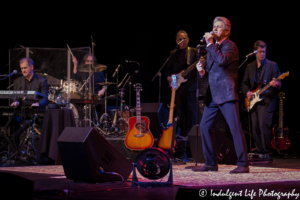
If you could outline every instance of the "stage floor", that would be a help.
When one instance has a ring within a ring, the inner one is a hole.
[[[185,165],[173,165],[173,175],[174,187],[153,188],[149,187],[145,188],[131,187],[130,178],[128,182],[121,183],[117,182],[98,183],[96,184],[76,182],[67,179],[64,175],[64,171],[62,165],[35,166],[18,166],[14,167],[8,166],[4,167],[0,167],[0,172],[9,172],[28,179],[34,181],[34,190],[51,189],[63,190],[69,192],[60,196],[54,196],[34,197],[34,199],[114,199],[175,199],[179,188],[180,188],[180,194],[187,194],[185,199],[189,199],[189,195],[194,194],[199,198],[195,199],[202,199],[199,195],[199,189],[204,194],[206,189],[207,195],[216,194],[214,195],[222,194],[224,199],[230,199],[230,194],[240,195],[252,199],[279,199],[278,196],[282,199],[299,199],[300,189],[300,158],[295,158],[284,159],[278,158],[274,158],[274,162],[270,164],[250,165],[250,173],[242,174],[231,174],[228,172],[236,167],[232,165],[219,165],[219,172],[194,172],[190,169],[185,169],[195,165],[195,163],[188,163]],[[144,178],[138,173],[139,181],[151,181]],[[163,179],[158,181],[166,182],[168,178],[168,174]],[[201,162],[198,166],[204,165]],[[286,197],[289,193],[289,198]],[[216,199],[222,199],[221,197]]]

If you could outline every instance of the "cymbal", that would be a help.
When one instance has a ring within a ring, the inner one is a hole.
[[[102,64],[96,64],[93,69],[89,70],[90,66],[91,65],[82,65],[84,66],[83,68],[79,68],[78,71],[81,72],[91,72],[89,71],[94,72],[98,72],[105,71],[107,68],[107,66]]]
[[[47,83],[50,85],[60,85],[61,83],[62,82],[58,79],[45,73],[35,73],[38,75],[46,78],[47,79]]]
[[[112,82],[103,82],[101,83],[96,83],[103,86],[115,84],[117,83]]]

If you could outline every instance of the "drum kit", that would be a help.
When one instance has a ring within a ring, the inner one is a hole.
[[[54,77],[44,73],[36,73],[40,76],[47,78],[49,85],[49,91],[48,100],[55,104],[57,98],[60,94],[63,99],[67,102],[68,95],[72,99],[83,99],[100,100],[104,100],[104,112],[99,119],[95,105],[92,105],[92,111],[94,114],[91,120],[95,128],[97,128],[103,135],[108,135],[116,133],[119,135],[126,135],[128,128],[129,128],[127,120],[123,118],[122,113],[122,107],[125,101],[123,100],[124,94],[124,88],[120,89],[119,95],[107,95],[107,89],[109,85],[113,85],[117,83],[111,82],[107,82],[95,83],[105,88],[105,93],[103,98],[99,97],[98,94],[94,94],[90,92],[85,90],[85,85],[89,83],[89,80],[94,72],[100,72],[107,69],[106,65],[96,64],[92,70],[89,64],[85,67],[78,69],[78,72],[88,72],[92,74],[85,80],[83,84],[76,80],[70,79],[70,81],[66,81],[60,80]],[[86,121],[87,117],[82,114],[87,109],[87,105],[83,105],[80,109],[79,106],[72,103],[69,103],[69,108],[73,110],[75,120],[77,126],[82,126],[82,121]],[[120,96],[121,108],[121,117],[117,119],[117,112],[114,113],[113,121],[111,116],[107,110],[107,100],[118,98]]]

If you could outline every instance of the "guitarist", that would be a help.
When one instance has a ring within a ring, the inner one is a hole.
[[[183,84],[176,90],[175,103],[175,115],[173,116],[178,116],[179,118],[177,129],[178,140],[182,139],[182,137],[186,137],[191,128],[195,124],[196,114],[195,110],[196,102],[196,78],[197,72],[195,67],[185,78],[189,80]],[[166,67],[166,71],[167,79],[171,85],[172,80],[171,76],[174,74],[177,74],[186,69],[190,65],[197,61],[197,52],[196,48],[188,47],[189,39],[187,32],[180,30],[176,35],[176,44],[180,43],[177,49],[171,51],[171,55]],[[177,153],[186,151],[185,147],[178,147]]]
[[[256,89],[260,84],[261,88],[270,83],[271,87],[267,90],[260,96],[263,100],[256,103],[250,113],[251,117],[253,138],[258,153],[271,153],[271,146],[272,134],[271,127],[273,115],[276,110],[277,106],[277,95],[278,91],[281,86],[281,81],[274,81],[280,75],[280,71],[277,63],[266,59],[266,50],[267,46],[265,42],[259,40],[254,43],[254,50],[259,51],[256,55],[256,60],[247,65],[247,66],[241,85],[241,89],[244,95],[249,99],[254,95],[250,90]]]

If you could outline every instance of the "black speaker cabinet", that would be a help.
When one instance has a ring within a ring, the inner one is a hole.
[[[195,139],[197,138],[196,135],[197,126],[195,124],[190,131],[188,135],[188,139],[190,146],[191,151],[194,163],[196,161],[200,163],[205,163],[205,160],[202,147],[202,142],[200,130],[199,125],[198,128],[198,144],[196,144],[197,140]],[[196,153],[196,152],[198,152],[197,156]],[[199,149],[196,149],[197,148]]]
[[[217,155],[218,159],[218,163],[221,164],[236,165],[237,158],[234,145],[232,136],[230,130],[226,121],[224,117],[221,112],[216,116],[216,118],[212,127],[212,132],[214,136],[214,140],[215,142]],[[196,157],[196,126],[194,125],[191,130],[188,137],[192,153],[193,158],[195,161]],[[197,162],[205,162],[205,159],[203,154],[202,145],[202,141],[200,129],[200,125],[199,127],[198,138],[198,149]]]
[[[99,182],[120,181],[122,180],[120,176],[102,172],[114,172],[120,174],[126,180],[129,176],[133,168],[132,162],[126,158],[123,154],[101,135],[96,129],[88,127],[66,127],[60,136],[57,141],[60,155],[61,155],[62,162],[65,174],[68,179],[76,181],[91,182]]]
[[[149,118],[150,122],[150,130],[153,135],[154,138],[159,138],[162,132],[162,129],[161,124],[162,122],[165,126],[166,125],[168,120],[169,112],[165,106],[164,107],[163,103],[141,103],[141,107],[142,109],[141,114],[142,116],[146,116]]]
[[[32,199],[33,197],[34,181],[32,181],[14,174],[5,172],[0,172],[0,190],[1,198],[8,199]]]

